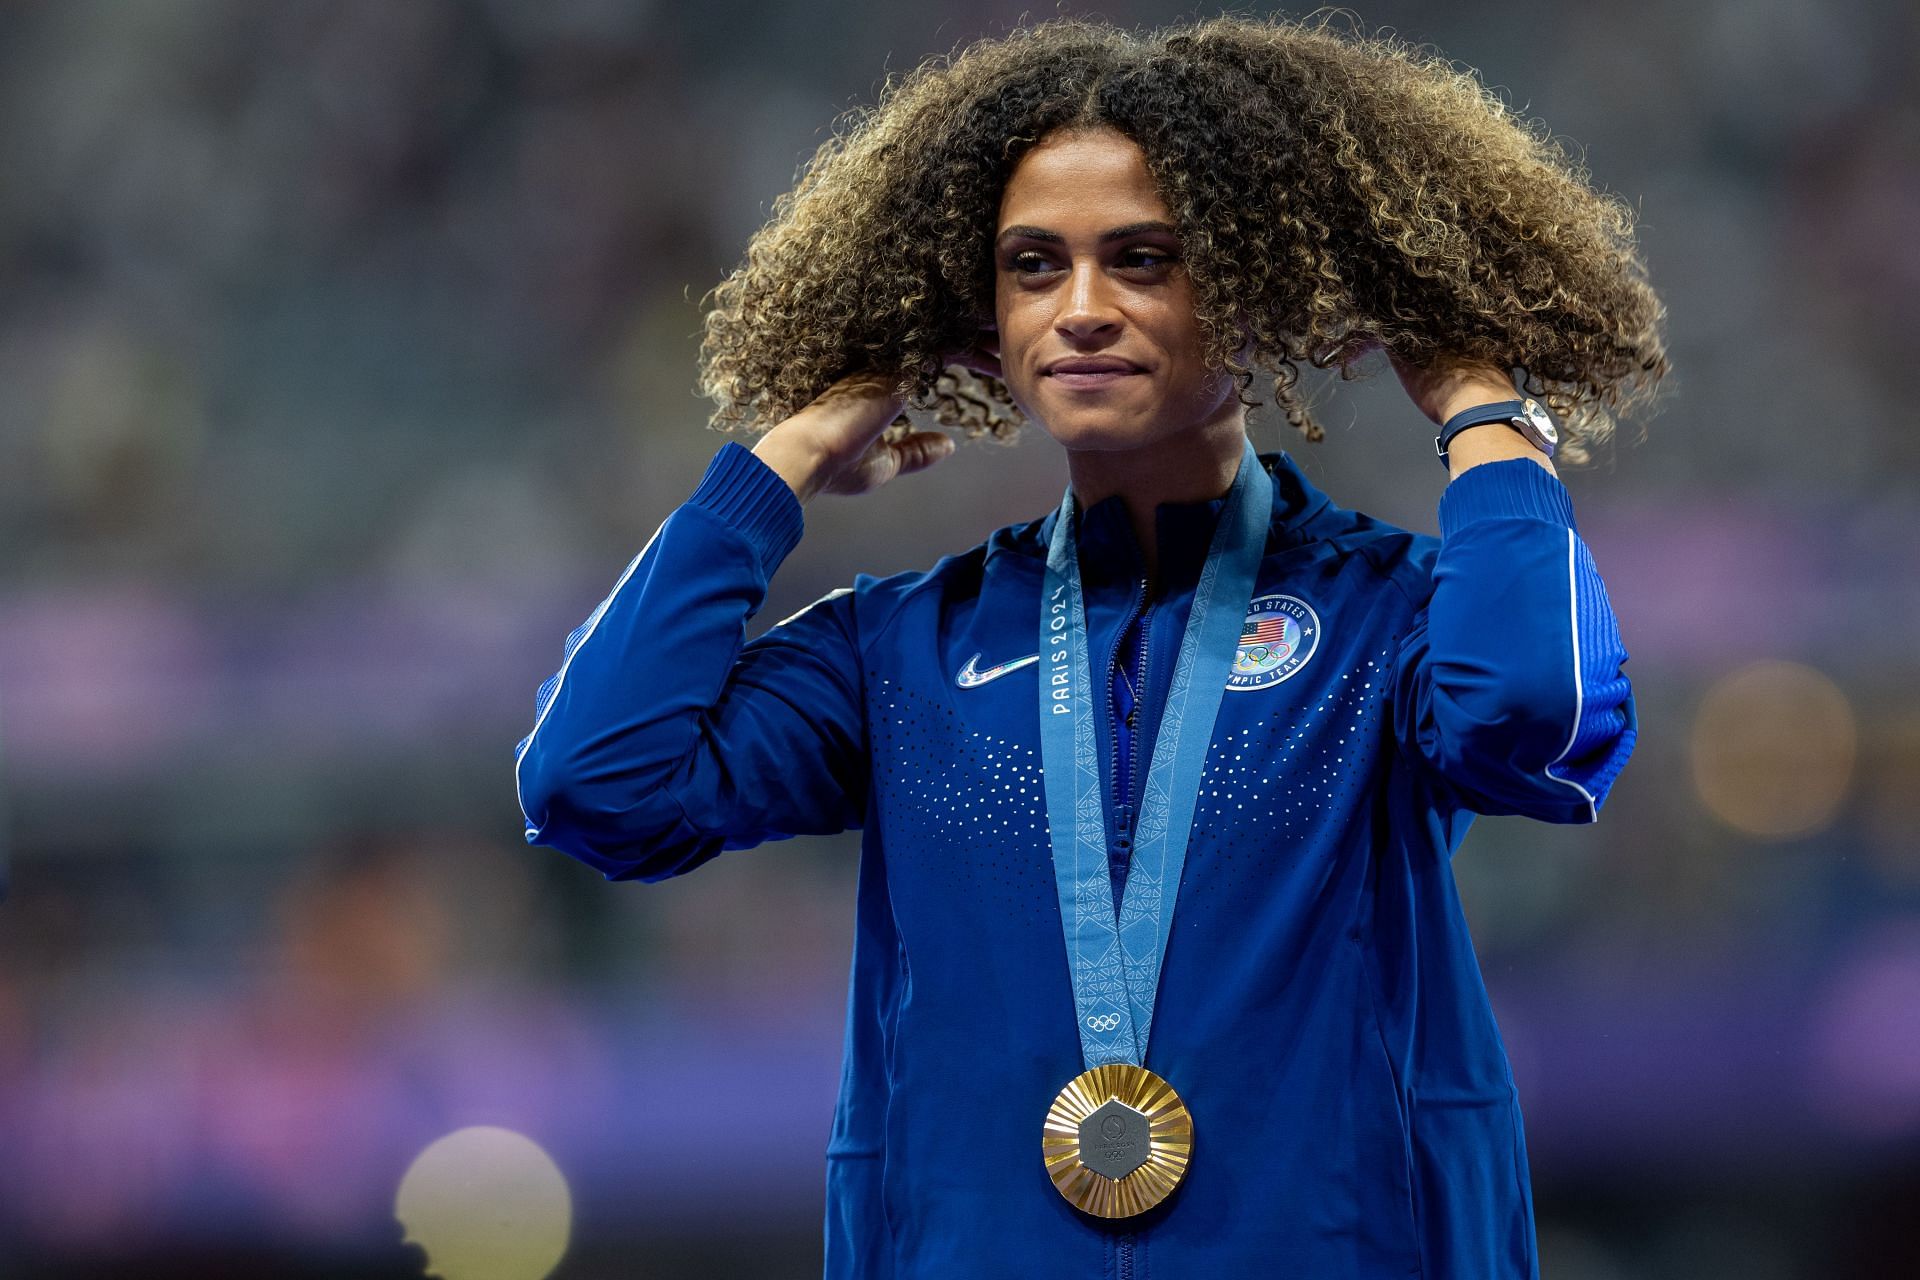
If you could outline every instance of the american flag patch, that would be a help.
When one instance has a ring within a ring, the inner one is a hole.
[[[1271,614],[1261,616],[1244,627],[1240,640],[1241,647],[1262,644],[1271,645],[1285,645],[1287,623],[1288,619],[1284,614]]]
[[[1278,593],[1251,598],[1226,684],[1227,691],[1247,691],[1269,688],[1290,678],[1310,662],[1319,645],[1322,623],[1310,604],[1299,597]]]

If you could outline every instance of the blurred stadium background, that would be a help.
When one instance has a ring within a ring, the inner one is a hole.
[[[692,390],[697,307],[839,112],[870,100],[882,76],[1017,19],[1016,3],[575,0],[61,0],[0,8],[0,731],[11,896],[0,908],[0,1276],[405,1277],[423,1270],[393,1211],[403,1175],[436,1138],[488,1125],[551,1157],[572,1242],[557,1277],[817,1276],[825,1145],[838,1073],[858,833],[732,854],[677,883],[620,886],[520,837],[509,755],[565,637],[721,446]],[[1417,4],[1393,0],[1358,16],[1445,50],[1580,147],[1597,183],[1640,207],[1644,250],[1671,310],[1674,393],[1645,438],[1566,476],[1631,649],[1642,739],[1597,828],[1483,819],[1455,863],[1527,1113],[1546,1274],[1556,1280],[1857,1280],[1920,1275],[1920,442],[1912,407],[1920,308],[1920,26],[1912,0]],[[861,571],[915,569],[1057,502],[1065,464],[1039,432],[1010,449],[977,447],[867,499],[820,499],[752,634]],[[1289,448],[1339,501],[1430,532],[1442,483],[1424,424],[1389,378],[1324,388],[1328,441],[1309,447],[1267,413],[1255,443]],[[1192,11],[1119,1],[1061,9],[1156,24]]]

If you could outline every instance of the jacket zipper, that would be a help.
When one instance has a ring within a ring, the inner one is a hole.
[[[1139,744],[1139,719],[1141,702],[1146,693],[1145,675],[1147,671],[1150,628],[1148,617],[1153,606],[1149,601],[1143,608],[1137,623],[1141,630],[1138,659],[1133,675],[1134,701],[1130,714],[1135,718],[1129,725],[1129,763],[1127,775],[1127,804],[1133,803],[1131,797],[1138,791],[1137,774],[1140,753]],[[1143,578],[1142,583],[1144,594],[1145,582]]]
[[[1135,682],[1133,722],[1127,724],[1127,749],[1124,757],[1119,747],[1122,723],[1114,714],[1111,689],[1114,673],[1120,669],[1125,637],[1137,619],[1143,620],[1151,606],[1144,604],[1147,582],[1143,576],[1140,583],[1139,595],[1129,606],[1128,617],[1116,634],[1107,665],[1105,699],[1110,719],[1111,764],[1110,773],[1115,789],[1115,818],[1117,829],[1111,836],[1127,853],[1130,862],[1132,836],[1135,824],[1131,801],[1133,791],[1132,772],[1137,755],[1133,739],[1133,728],[1138,719],[1139,681]],[[1114,876],[1114,850],[1108,849],[1109,879],[1124,880]],[[1137,616],[1133,611],[1137,605],[1141,609]],[[1145,630],[1142,637],[1144,659]]]
[[[1138,660],[1132,673],[1133,703],[1129,716],[1126,770],[1122,775],[1116,768],[1116,779],[1120,792],[1120,812],[1127,829],[1121,835],[1127,842],[1130,861],[1133,824],[1131,806],[1138,756],[1140,706],[1146,692],[1146,675],[1150,629],[1147,621],[1152,605],[1146,601],[1147,581],[1143,576],[1140,586],[1142,607],[1137,620],[1141,630]],[[1116,1261],[1116,1280],[1135,1280],[1135,1263],[1136,1233],[1129,1232],[1115,1237]],[[1130,617],[1116,644],[1113,666],[1118,666],[1118,656],[1127,631],[1136,621]],[[1117,744],[1118,727],[1116,723],[1113,736]],[[1119,752],[1115,747],[1116,766],[1119,762]]]
[[[1118,749],[1119,725],[1116,720],[1112,737],[1114,744],[1114,773],[1120,805],[1130,805],[1138,753],[1134,733],[1135,723],[1129,724],[1126,770],[1124,774],[1120,771],[1121,760]],[[1133,715],[1137,721],[1144,684],[1148,635],[1144,620],[1152,605],[1146,601],[1147,578],[1141,577],[1140,585],[1142,607],[1138,617],[1142,627],[1140,655],[1135,670]],[[1109,665],[1109,687],[1113,670],[1118,668],[1120,650],[1126,634],[1136,619],[1132,614],[1120,630]],[[1130,822],[1125,834],[1131,838]],[[1111,697],[1109,692],[1109,705],[1111,709]]]

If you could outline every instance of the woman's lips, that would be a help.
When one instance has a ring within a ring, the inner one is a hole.
[[[1144,371],[1136,369],[1108,369],[1106,370],[1077,372],[1069,371],[1058,371],[1047,375],[1061,385],[1075,390],[1098,390],[1112,386],[1127,378],[1135,376]]]

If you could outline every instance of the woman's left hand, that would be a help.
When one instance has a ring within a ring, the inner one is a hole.
[[[1443,424],[1457,412],[1476,405],[1518,398],[1519,394],[1508,371],[1490,363],[1474,361],[1439,361],[1424,367],[1409,366],[1389,351],[1389,357],[1404,389],[1418,408],[1436,425]]]
[[[1388,353],[1407,395],[1434,424],[1441,425],[1457,413],[1474,406],[1522,398],[1508,371],[1486,361],[1437,361],[1425,367],[1410,366]],[[1456,477],[1478,463],[1526,457],[1557,476],[1553,461],[1515,430],[1483,423],[1455,434],[1447,455],[1449,474]]]

